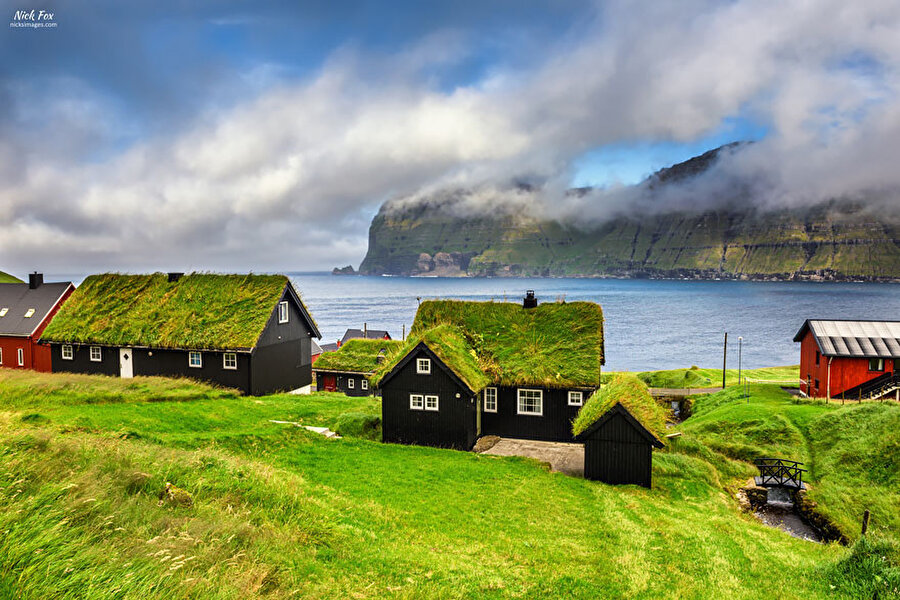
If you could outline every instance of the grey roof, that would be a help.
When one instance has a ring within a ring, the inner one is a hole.
[[[34,289],[30,289],[28,283],[0,283],[0,313],[5,313],[0,319],[0,336],[19,336],[23,337],[32,335],[58,303],[69,288],[74,286],[70,282],[44,283]],[[31,317],[24,317],[31,308],[35,310]]]
[[[391,339],[390,334],[385,330],[368,329],[365,333],[362,329],[347,329],[343,337],[340,342],[342,344],[351,339]]]
[[[311,339],[311,355],[314,356],[322,354],[324,350],[320,346],[315,339]]]
[[[321,344],[320,347],[323,352],[327,352],[336,351],[339,349],[339,345],[335,342],[336,343],[331,343]]]
[[[795,336],[794,341],[801,341],[807,331],[811,331],[822,355],[839,357],[884,358],[900,358],[900,321],[859,321],[837,320],[807,320]]]

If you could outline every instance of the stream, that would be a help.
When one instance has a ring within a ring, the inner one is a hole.
[[[783,530],[791,536],[813,542],[822,543],[822,538],[818,532],[803,521],[797,513],[792,499],[791,492],[782,488],[771,488],[768,492],[768,503],[754,511],[754,515],[767,526]]]

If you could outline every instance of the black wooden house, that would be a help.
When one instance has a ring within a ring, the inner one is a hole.
[[[382,391],[383,441],[469,449],[480,435],[493,435],[539,440],[573,442],[572,423],[585,400],[599,387],[601,366],[604,362],[602,310],[598,304],[587,302],[537,304],[532,295],[524,304],[492,302],[426,301],[420,304],[407,344],[372,377]]]
[[[365,396],[374,394],[377,388],[369,385],[369,378],[381,364],[401,346],[402,342],[382,338],[370,339],[351,338],[334,351],[323,352],[312,366],[315,374],[317,391],[341,392],[349,396]]]
[[[195,378],[256,395],[282,391],[308,392],[312,381],[311,360],[311,338],[321,337],[314,322],[288,278],[282,275],[156,274],[149,275],[108,274],[89,276],[75,291],[43,333],[40,340],[52,346],[52,371],[100,374],[128,378],[136,376],[162,376]]]

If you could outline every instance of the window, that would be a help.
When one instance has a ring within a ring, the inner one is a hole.
[[[542,416],[542,398],[543,390],[518,389],[518,414],[529,415]]]
[[[4,308],[0,308],[0,317],[4,317],[7,313],[8,311],[8,307],[2,307]]]
[[[410,394],[410,409],[415,410],[424,410],[424,396],[417,394]]]
[[[24,315],[25,318],[30,318],[34,316],[35,310],[34,308],[29,308]]]
[[[817,350],[816,352],[815,359],[815,364],[818,366],[820,363],[820,355],[821,357],[820,351]]]
[[[201,352],[197,351],[189,351],[189,367],[196,368],[202,368],[202,356]]]
[[[63,360],[73,360],[73,347],[70,345],[61,345],[61,356]]]
[[[348,388],[350,389],[354,389],[355,387],[355,379],[351,377],[349,378],[348,379]]]
[[[285,323],[289,322],[289,318],[288,301],[283,301],[278,304],[279,323]]]
[[[424,397],[425,403],[425,411],[438,411],[438,396],[431,395],[427,395]]]
[[[4,364],[3,363],[2,354],[2,348],[0,348],[0,365]]]
[[[224,353],[223,358],[223,368],[230,370],[237,370],[237,357],[236,353]]]
[[[880,358],[869,358],[869,371],[875,371],[879,372],[884,370],[884,360]]]
[[[430,359],[424,358],[418,358],[417,361],[417,374],[431,374],[431,366]]]
[[[25,362],[24,357],[24,351],[21,347],[17,349],[17,354],[18,366],[24,366]]]
[[[484,411],[486,412],[497,413],[497,388],[485,388],[484,393]]]
[[[568,391],[568,406],[581,406],[583,403],[583,392],[579,391]]]
[[[361,382],[361,389],[364,390],[368,390],[368,380],[366,379],[362,379]]]
[[[100,362],[102,359],[102,352],[100,347],[96,346],[90,346],[90,360],[94,362]]]

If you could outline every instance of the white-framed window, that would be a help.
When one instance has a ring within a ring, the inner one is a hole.
[[[189,367],[194,368],[202,368],[202,353],[198,351],[189,351]]]
[[[434,395],[426,395],[424,398],[425,405],[424,407],[426,411],[438,411],[439,407],[439,400],[438,396]]]
[[[2,352],[2,348],[0,348],[0,365],[4,364],[3,363]]]
[[[568,391],[568,406],[582,406],[583,402],[583,391]]]
[[[35,309],[33,308],[29,308],[24,315],[25,318],[32,318],[35,313]]]
[[[229,370],[237,370],[237,357],[236,353],[223,353],[223,368]]]
[[[424,410],[424,399],[423,395],[419,394],[410,394],[410,410]]]
[[[90,346],[90,360],[94,362],[98,362],[102,361],[102,349],[98,346]]]
[[[61,358],[64,360],[73,360],[74,355],[73,351],[73,347],[70,345],[61,345]]]
[[[285,323],[289,322],[289,310],[287,301],[281,301],[278,306],[279,323]]]
[[[348,380],[348,389],[355,389],[355,380],[353,377],[349,377]]]
[[[542,416],[543,401],[543,390],[525,389],[517,389],[518,400],[517,404],[518,414],[525,415]]]
[[[18,348],[17,351],[17,358],[18,366],[24,366],[25,362],[24,355],[24,349],[22,348]]]
[[[5,317],[9,309],[7,308],[9,307],[3,307],[1,308],[0,309],[0,317]]]
[[[875,372],[875,371],[880,372],[884,370],[884,359],[880,358],[869,358],[869,365],[868,370]]]
[[[431,363],[430,359],[426,358],[417,358],[417,374],[431,374]]]
[[[484,389],[484,405],[483,407],[485,412],[497,413],[497,388],[490,387]]]
[[[367,379],[363,378],[361,381],[361,389],[364,390],[368,390],[369,386],[368,383],[369,383]]]

